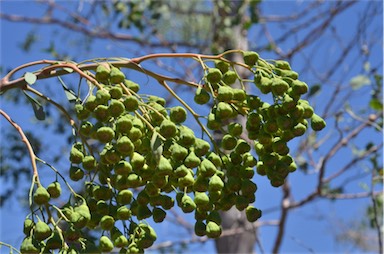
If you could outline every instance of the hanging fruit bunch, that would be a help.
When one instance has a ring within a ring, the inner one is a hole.
[[[179,106],[168,107],[165,99],[152,95],[139,95],[140,85],[128,79],[119,67],[107,62],[99,63],[93,74],[98,85],[80,102],[74,106],[77,121],[76,138],[69,153],[69,176],[72,181],[83,183],[85,190],[83,195],[72,195],[67,204],[60,208],[50,206],[50,200],[61,196],[61,185],[56,180],[46,188],[39,184],[33,191],[33,203],[49,212],[50,221],[36,220],[33,215],[26,219],[24,228],[25,238],[21,247],[21,253],[37,253],[44,250],[60,249],[61,253],[76,253],[74,249],[86,252],[110,252],[117,249],[122,253],[134,253],[141,252],[153,245],[157,237],[156,233],[146,220],[150,218],[156,223],[164,221],[168,210],[177,205],[184,213],[195,213],[195,235],[216,238],[222,234],[220,212],[228,210],[234,206],[239,210],[245,210],[248,221],[253,222],[261,217],[262,212],[253,206],[257,186],[254,180],[255,173],[268,177],[273,187],[281,186],[289,173],[294,172],[297,167],[289,151],[288,141],[305,134],[309,126],[316,132],[326,127],[324,120],[315,113],[309,102],[301,98],[308,90],[307,84],[298,79],[298,73],[292,70],[288,62],[279,60],[267,62],[255,52],[242,52],[244,62],[237,63],[224,59],[224,55],[208,58],[215,63],[210,67],[200,59],[204,72],[203,83],[195,86],[194,103],[207,105],[211,108],[207,116],[198,116],[184,100]],[[96,243],[86,238],[85,231],[94,229],[101,229]],[[184,123],[191,114],[200,126],[202,130],[193,130]],[[247,68],[252,75],[252,80],[245,80],[238,75],[236,68]],[[252,82],[259,92],[252,94],[245,89]],[[212,138],[213,130],[223,134],[219,142]],[[241,124],[236,120],[240,116],[245,118],[245,125]],[[91,147],[89,140],[98,141]],[[160,84],[167,85],[163,80],[158,80]],[[240,88],[235,88],[233,84],[240,84]]]

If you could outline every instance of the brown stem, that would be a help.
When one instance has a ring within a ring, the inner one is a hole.
[[[25,134],[20,126],[11,119],[9,115],[2,110],[0,108],[0,114],[16,129],[21,137],[23,144],[24,142],[26,146],[29,153],[30,158],[33,171],[33,177],[34,181],[36,181],[39,186],[40,184],[36,163],[36,156],[33,150],[32,146],[29,141]]]

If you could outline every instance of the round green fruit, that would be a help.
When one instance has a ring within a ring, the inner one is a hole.
[[[171,108],[170,113],[170,120],[175,123],[177,124],[182,123],[186,120],[187,116],[187,112],[184,108],[180,106],[176,106],[176,107]]]
[[[51,198],[58,198],[61,194],[61,187],[59,182],[56,181],[52,183],[47,186],[47,190],[50,195]]]
[[[48,191],[43,186],[39,186],[36,190],[33,195],[33,199],[35,204],[40,205],[40,206],[48,203],[50,199],[50,195]]]
[[[113,250],[114,246],[111,240],[106,236],[101,236],[99,244],[99,250],[102,252],[111,252]]]

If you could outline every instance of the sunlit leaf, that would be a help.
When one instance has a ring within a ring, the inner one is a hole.
[[[33,73],[29,72],[26,72],[24,76],[25,80],[29,85],[33,85],[36,81],[37,80],[37,76]]]
[[[369,78],[365,75],[358,75],[351,79],[350,84],[352,88],[352,89],[356,90],[364,86],[369,85],[371,83]]]

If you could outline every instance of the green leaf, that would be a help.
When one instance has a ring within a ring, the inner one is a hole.
[[[69,73],[72,73],[73,71],[73,69],[68,67],[64,67],[63,69]]]
[[[371,83],[369,78],[365,75],[357,75],[351,79],[350,84],[352,88],[352,89],[356,90],[362,87],[370,84]]]
[[[24,76],[25,81],[30,85],[32,85],[36,82],[37,78],[37,77],[34,73],[28,72],[26,72]]]
[[[383,109],[383,105],[382,103],[379,99],[375,98],[373,100],[372,98],[370,102],[369,103],[370,107],[375,110],[380,111],[384,110]]]
[[[159,135],[156,131],[154,131],[152,136],[150,144],[151,146],[152,152],[156,160],[159,161],[161,156],[163,152],[163,143]]]
[[[42,105],[39,102],[24,91],[23,91],[26,96],[31,103],[35,114],[35,117],[39,120],[45,120],[45,112]]]
[[[309,94],[308,97],[311,97],[317,94],[318,92],[318,90],[319,92],[321,88],[320,84],[315,84],[311,86],[309,90]]]
[[[66,96],[69,102],[71,102],[78,101],[79,99],[75,92],[67,87],[64,82],[61,78],[62,77],[58,77],[59,80],[64,90]]]

